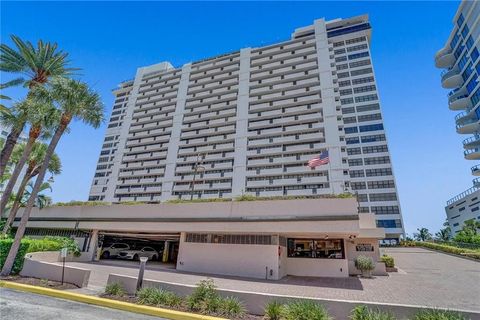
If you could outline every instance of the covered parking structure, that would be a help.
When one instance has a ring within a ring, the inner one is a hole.
[[[378,241],[384,237],[384,229],[376,227],[374,216],[370,214],[358,214],[355,198],[321,198],[311,199],[185,203],[167,203],[155,204],[53,207],[41,210],[34,210],[28,228],[58,228],[89,231],[87,250],[82,256],[83,261],[93,260],[100,256],[104,240],[127,239],[134,241],[163,241],[178,242],[178,254],[176,258],[176,268],[185,271],[230,275],[275,280],[287,275],[310,276],[346,277],[359,271],[354,268],[354,258],[360,254],[370,256],[376,261],[380,259]],[[377,274],[385,273],[384,264],[377,263]]]

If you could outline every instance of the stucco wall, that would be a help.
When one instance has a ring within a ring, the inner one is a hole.
[[[38,253],[32,253],[26,255],[23,268],[19,274],[26,277],[31,277],[56,281],[62,281],[62,265],[54,262],[58,261],[59,252],[40,252]],[[90,270],[69,266],[65,266],[64,282],[74,284],[80,287],[85,287],[88,283],[90,275]]]
[[[348,277],[349,274],[348,269],[348,263],[346,259],[325,259],[303,258],[286,258],[287,266],[287,274],[297,276],[325,277]]]
[[[177,270],[211,274],[217,274],[248,277],[263,279],[278,279],[278,245],[250,245],[228,244],[194,243],[190,243],[181,241],[178,254],[177,265]],[[272,269],[272,275],[269,274]]]

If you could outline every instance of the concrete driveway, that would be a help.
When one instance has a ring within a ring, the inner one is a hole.
[[[256,280],[179,272],[173,269],[156,265],[149,268],[148,263],[145,278],[185,284],[195,284],[208,276],[213,279],[218,287],[223,289],[269,293],[281,295],[305,297],[400,304],[450,308],[480,312],[480,262],[473,261],[419,248],[387,248],[382,251],[393,256],[399,269],[399,273],[391,273],[387,276],[370,279],[361,279],[356,277],[344,278],[322,278],[286,277],[279,281]],[[102,262],[100,263],[69,263],[69,265],[85,268],[92,270],[89,286],[94,290],[101,290],[105,285],[109,274],[113,273],[134,276],[138,274],[137,263],[126,264]]]
[[[166,320],[166,319],[133,313],[86,304],[29,293],[0,288],[0,318],[3,320],[49,320],[53,319],[66,320],[103,320],[107,319],[124,320]]]

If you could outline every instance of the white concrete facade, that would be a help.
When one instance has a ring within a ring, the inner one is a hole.
[[[367,15],[348,19],[316,20],[313,25],[295,30],[290,40],[262,47],[250,48],[188,64],[180,68],[167,67],[159,71],[158,65],[139,69],[134,81],[124,83],[114,93],[118,98],[114,107],[123,106],[121,119],[112,114],[111,125],[118,125],[120,129],[109,128],[105,139],[120,136],[114,148],[108,143],[104,146],[93,181],[89,199],[111,202],[134,201],[159,202],[173,199],[206,198],[232,198],[246,194],[256,196],[302,196],[311,197],[348,192],[358,193],[360,212],[376,214],[378,226],[387,228],[387,238],[397,238],[404,233],[400,206],[370,56],[370,26]],[[312,170],[305,164],[325,149],[329,151],[330,163]],[[103,155],[113,148],[116,156]]]
[[[454,27],[444,47],[435,54],[435,66],[443,69],[441,76],[441,83],[443,88],[452,89],[448,95],[448,103],[449,109],[456,112],[455,123],[457,133],[469,135],[463,142],[465,160],[480,160],[480,25],[480,3],[476,1],[464,1],[460,5],[452,21]],[[447,217],[453,236],[462,228],[465,220],[474,219],[480,219],[477,211],[478,207],[474,205],[470,207],[468,203],[480,193],[480,178],[474,178],[472,187],[447,201],[446,211]],[[480,164],[471,167],[472,176],[480,176]],[[458,208],[464,208],[459,213]],[[469,209],[477,209],[472,211]]]

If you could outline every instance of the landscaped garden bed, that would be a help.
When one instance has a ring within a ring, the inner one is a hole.
[[[0,280],[13,282],[23,284],[42,287],[60,290],[76,289],[80,288],[73,284],[67,283],[62,284],[61,282],[44,279],[40,279],[31,277],[24,277],[15,275],[13,276],[0,277]]]
[[[463,248],[454,244],[456,243],[439,243],[424,241],[404,241],[400,244],[403,246],[410,247],[422,247],[447,253],[453,254],[470,258],[480,260],[480,249],[475,249]]]
[[[293,299],[285,303],[274,301],[269,302],[265,307],[263,316],[249,314],[241,301],[234,297],[220,297],[212,280],[208,279],[200,282],[189,296],[181,296],[167,290],[149,287],[140,289],[135,295],[128,295],[120,283],[114,283],[107,285],[105,292],[101,297],[131,303],[200,314],[235,320],[330,320],[335,319],[322,304],[311,300],[301,299]],[[375,308],[360,305],[351,310],[350,320],[396,320],[405,318],[397,318],[395,314]],[[469,320],[464,316],[457,312],[452,311],[425,309],[418,312],[407,320]]]

